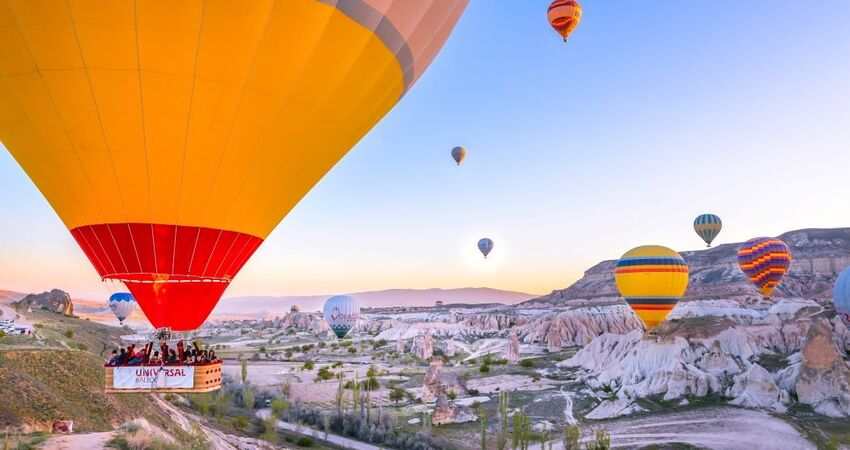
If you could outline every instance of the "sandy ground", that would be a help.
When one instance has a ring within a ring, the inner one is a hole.
[[[498,375],[496,376],[473,379],[467,382],[468,389],[476,389],[483,394],[489,394],[501,391],[535,391],[554,388],[561,383],[556,381],[542,378],[535,382],[532,377],[523,375]]]
[[[730,407],[717,407],[680,412],[655,414],[649,417],[627,418],[611,421],[599,422],[599,426],[611,434],[612,448],[634,448],[652,445],[684,443],[716,450],[802,450],[815,449],[814,445],[808,441],[791,425],[762,411],[752,410]],[[563,449],[562,443],[556,443],[553,449],[558,450]],[[530,449],[539,450],[539,444]],[[585,432],[591,431],[587,426]]]
[[[40,448],[43,450],[58,450],[101,449],[105,448],[104,444],[114,436],[114,432],[101,432],[99,433],[75,434],[63,435],[59,435],[49,438]]]

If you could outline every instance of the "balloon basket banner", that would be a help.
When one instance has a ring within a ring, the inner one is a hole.
[[[105,392],[110,393],[145,393],[149,392],[162,393],[197,393],[208,392],[220,389],[221,385],[221,362],[198,365],[149,365],[127,366],[110,366],[104,367],[105,379]]]

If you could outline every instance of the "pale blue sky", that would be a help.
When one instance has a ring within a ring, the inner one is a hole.
[[[850,226],[850,176],[850,2],[842,0],[809,2],[789,1],[694,2],[585,0],[583,22],[566,45],[545,22],[546,1],[473,0],[440,56],[411,92],[294,209],[245,267],[226,294],[317,294],[391,288],[484,286],[540,293],[567,286],[597,261],[618,257],[631,247],[654,242],[682,250],[702,247],[690,224],[697,213],[715,212],[725,220],[719,243],[810,227]],[[0,213],[0,288],[28,291],[60,287],[77,296],[103,296],[98,277],[62,224],[6,151],[0,152],[0,188],[5,200]],[[476,241],[484,235],[495,240],[495,248],[486,262],[476,251]],[[467,161],[455,168],[448,151],[460,143],[469,149]]]

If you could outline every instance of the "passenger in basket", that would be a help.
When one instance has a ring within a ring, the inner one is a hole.
[[[143,361],[147,359],[145,352],[145,348],[140,351],[134,357],[127,362],[128,365],[140,365]]]
[[[178,358],[177,354],[174,349],[170,349],[172,350],[169,350],[168,356],[166,360],[166,363],[171,364],[178,363],[180,362]]]
[[[116,349],[112,351],[111,356],[108,360],[106,364],[108,366],[113,366],[117,364],[118,356],[118,350]]]
[[[121,365],[126,364],[129,358],[126,349],[122,347],[119,354],[115,364],[117,365]]]
[[[159,351],[154,351],[154,352],[152,356],[149,360],[148,362],[151,364],[161,364],[162,362]]]
[[[216,355],[214,350],[210,350],[209,355],[210,361],[213,362],[218,362],[219,360]]]

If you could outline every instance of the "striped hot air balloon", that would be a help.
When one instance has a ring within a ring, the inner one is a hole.
[[[850,326],[850,268],[847,268],[840,274],[835,283],[833,296],[835,309],[845,325]]]
[[[119,323],[123,325],[123,321],[136,309],[136,302],[132,295],[133,294],[121,292],[110,295],[108,303],[109,308],[118,319]]]
[[[574,0],[554,0],[548,8],[547,17],[551,26],[563,39],[565,43],[568,37],[578,25],[582,16],[582,9],[578,1]]]
[[[777,238],[760,237],[749,240],[740,246],[738,250],[738,260],[740,268],[748,278],[766,298],[770,298],[774,290],[788,270],[792,259],[789,246]]]
[[[629,305],[646,325],[647,329],[651,330],[664,320],[684,294],[688,284],[688,268],[683,258],[675,251],[664,246],[650,245],[635,248],[625,253],[617,263],[615,269],[615,280],[621,294]]]
[[[342,0],[48,1],[8,0],[0,4],[0,138],[70,231],[102,279],[120,280],[127,286],[154,327],[179,331],[196,329],[203,323],[229,284],[273,229],[317,182],[405,95],[440,51],[469,0]]]
[[[703,214],[694,219],[694,231],[706,242],[707,247],[711,247],[711,243],[718,235],[722,228],[722,221],[717,215],[711,214]]]

